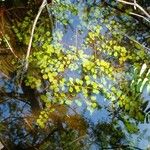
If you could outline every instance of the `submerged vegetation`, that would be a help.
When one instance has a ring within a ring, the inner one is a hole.
[[[150,50],[149,46],[150,38],[149,33],[150,29],[149,4],[145,0],[135,2],[135,5],[126,5],[123,0],[109,1],[103,1],[87,0],[83,1],[69,0],[63,0],[43,1],[39,0],[29,1],[14,1],[10,2],[6,0],[1,2],[0,15],[0,35],[1,33],[0,60],[0,92],[1,96],[0,105],[1,120],[0,127],[0,140],[6,149],[39,149],[43,150],[48,149],[61,149],[68,150],[72,149],[76,150],[83,149],[141,149],[136,144],[131,142],[130,135],[141,135],[139,125],[144,124],[149,124],[150,120],[149,94],[150,90]],[[100,118],[97,122],[93,122],[92,119],[97,112]],[[8,112],[4,112],[6,108]]]

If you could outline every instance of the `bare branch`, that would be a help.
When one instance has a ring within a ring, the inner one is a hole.
[[[150,20],[143,16],[136,13],[130,12],[131,15],[137,16],[142,18],[148,22],[150,23]]]
[[[30,53],[33,39],[33,37],[36,25],[42,11],[46,5],[47,4],[47,0],[43,0],[43,1],[40,7],[36,17],[33,23],[31,34],[29,43],[26,56],[25,70],[29,69],[28,68],[28,64],[29,64],[28,60]]]
[[[119,2],[130,5],[134,6],[134,8],[139,8],[150,20],[150,14],[148,14],[148,12],[143,9],[145,8],[143,8],[138,4],[137,4],[135,0],[134,3],[125,1],[123,0],[116,0]]]
[[[134,0],[134,5],[135,3],[134,8],[136,11],[136,0]]]

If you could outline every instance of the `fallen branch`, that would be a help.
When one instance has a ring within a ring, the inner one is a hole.
[[[128,2],[123,0],[116,0],[119,2],[130,5],[134,6],[134,8],[139,8],[150,20],[150,14],[148,14],[148,12],[143,9],[145,8],[143,8],[138,4],[137,4],[135,0],[132,4],[132,2]]]
[[[25,72],[28,68],[29,62],[28,61],[31,49],[33,38],[34,33],[36,25],[42,11],[46,5],[47,4],[47,0],[43,0],[43,1],[40,7],[36,17],[33,23],[31,34],[29,43],[26,56],[25,61],[26,59],[25,64]]]
[[[137,18],[136,16],[129,13],[129,17],[130,16],[136,20],[143,24],[144,28],[145,26],[148,31],[150,28],[150,26],[142,20],[141,22],[141,20],[138,16]],[[116,6],[109,4],[111,3],[104,2],[104,5],[107,6],[111,7],[113,10],[117,10],[116,11],[121,13],[125,13],[125,10],[123,9],[121,9]]]
[[[150,20],[143,16],[136,13],[130,12],[131,15],[137,16],[142,18],[148,22],[150,23]]]

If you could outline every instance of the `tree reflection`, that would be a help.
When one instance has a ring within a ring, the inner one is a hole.
[[[47,10],[44,11],[37,25],[34,36],[33,45],[33,52],[30,58],[30,64],[28,72],[24,73],[22,68],[23,59],[19,63],[20,66],[14,72],[12,67],[8,65],[8,71],[4,69],[7,63],[2,65],[3,72],[12,72],[15,74],[15,81],[14,77],[6,78],[7,76],[1,77],[0,86],[0,93],[1,97],[0,102],[0,131],[1,141],[5,147],[4,149],[41,149],[45,150],[62,149],[66,150],[75,149],[94,149],[93,147],[100,149],[140,149],[130,143],[129,134],[138,134],[138,124],[145,121],[149,122],[149,114],[148,101],[144,101],[143,93],[145,84],[143,85],[145,77],[149,76],[149,68],[145,69],[141,77],[140,75],[141,67],[145,64],[149,65],[149,56],[147,50],[148,41],[145,37],[147,34],[148,25],[144,22],[144,29],[143,24],[137,23],[137,18],[132,18],[119,9],[115,4],[108,1],[100,3],[99,1],[74,1],[74,3],[56,2],[54,6],[49,8],[51,18],[45,17]],[[7,30],[8,34],[16,33],[12,40],[16,45],[16,50],[21,48],[25,49],[28,44],[30,35],[30,26],[36,12],[35,10],[29,10],[26,16],[15,20],[12,27]],[[92,122],[86,115],[87,110],[91,112],[101,112],[103,107],[109,114],[109,122],[99,121],[97,124]],[[98,97],[102,94],[107,100],[108,105],[104,106],[103,102]],[[82,113],[73,107],[75,102],[81,109],[86,105]],[[65,43],[65,36],[71,37],[76,41],[72,43],[68,37],[67,39],[70,43]],[[76,24],[71,22],[70,15],[78,23]],[[8,18],[7,22],[10,26],[12,22]],[[6,46],[2,39],[2,49]],[[134,40],[140,37],[139,41]],[[124,6],[119,6],[126,10]],[[139,42],[145,43],[143,46]],[[130,37],[134,35],[134,38]]]
[[[94,125],[90,120],[86,119],[84,115],[76,113],[76,110],[71,108],[66,105],[61,105],[55,104],[50,107],[54,109],[50,114],[49,112],[48,121],[46,124],[46,128],[42,129],[37,126],[36,121],[38,116],[37,114],[33,114],[31,104],[27,101],[25,93],[20,92],[19,94],[15,92],[10,88],[8,93],[6,86],[7,87],[15,86],[7,79],[1,78],[5,83],[1,89],[0,120],[1,120],[0,127],[0,137],[1,141],[5,147],[4,149],[9,149],[13,150],[20,149],[39,149],[44,150],[63,149],[68,150],[73,149],[77,150],[84,149],[89,149],[94,146],[100,149],[140,149],[130,145],[128,137],[125,132],[126,132],[118,119],[113,119],[117,116],[114,117],[112,112],[109,113],[112,121],[106,122],[100,122]]]

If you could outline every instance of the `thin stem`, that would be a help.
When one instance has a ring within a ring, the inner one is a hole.
[[[15,57],[18,58],[18,57],[13,50],[13,49],[7,39],[2,32],[0,32],[2,35],[10,50]]]
[[[47,4],[47,0],[43,0],[43,1],[40,7],[37,15],[34,21],[32,28],[30,39],[27,51],[26,58],[25,71],[28,69],[29,62],[28,61],[31,49],[33,38],[36,25],[42,11],[46,5]]]
[[[137,16],[142,18],[148,22],[150,23],[150,20],[143,16],[136,13],[130,12],[131,15]]]
[[[119,2],[130,5],[134,6],[135,9],[136,7],[140,9],[148,18],[150,18],[150,14],[148,14],[148,12],[143,9],[140,5],[135,2],[134,3],[125,1],[123,0],[116,0]]]
[[[130,40],[136,43],[142,47],[146,49],[150,52],[150,48],[147,47],[143,45],[137,41],[130,37],[126,34],[122,33],[122,35],[126,37]]]
[[[82,136],[81,136],[69,143],[67,143],[69,144],[65,146],[65,147],[69,145],[71,145],[76,142],[83,139],[83,138],[87,137],[87,134],[86,134]]]

